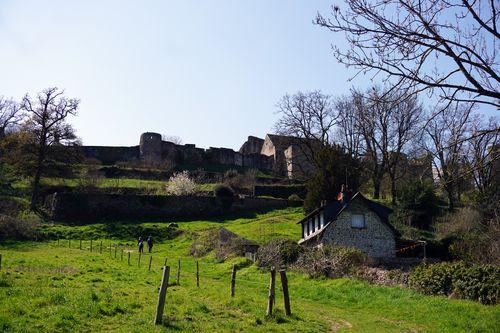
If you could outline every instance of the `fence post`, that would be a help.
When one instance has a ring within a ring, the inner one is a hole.
[[[199,263],[197,259],[196,264],[196,284],[198,288],[199,286]]]
[[[139,252],[138,261],[138,267],[140,267],[141,258],[142,254],[143,253]]]
[[[291,316],[291,311],[290,304],[288,287],[288,283],[285,270],[280,270],[280,277],[282,286],[284,303],[285,311],[285,315],[287,316]]]
[[[165,258],[164,262],[164,266],[166,266],[167,262],[167,258]]]
[[[157,325],[162,323],[164,307],[166,295],[168,284],[170,268],[169,266],[164,266],[163,269],[163,273],[161,285],[159,293],[158,301],[157,306],[155,318],[155,324]]]
[[[109,255],[112,256],[112,246],[110,243],[109,248]]]
[[[270,279],[268,304],[266,314],[268,316],[272,315],[274,301],[275,295],[275,274],[276,272],[274,267],[272,267],[270,273]]]
[[[100,241],[100,249],[99,251],[102,255],[102,241]]]
[[[234,263],[232,266],[231,282],[231,286],[230,289],[231,297],[234,297],[235,295],[235,290],[236,272],[236,266]]]
[[[81,250],[82,248],[82,239],[80,239],[79,249]]]
[[[180,285],[180,273],[181,265],[181,261],[182,260],[178,259],[177,275],[177,285]]]
[[[114,257],[116,260],[117,256],[117,246],[115,243],[114,248]]]
[[[128,264],[130,267],[130,257],[131,259],[130,250],[128,253]]]
[[[123,253],[124,251],[122,246],[121,249],[121,253],[120,260],[123,261]]]
[[[149,272],[151,270],[152,256],[150,256],[148,270]]]

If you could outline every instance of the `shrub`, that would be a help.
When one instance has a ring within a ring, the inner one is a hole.
[[[336,247],[327,245],[322,247],[306,248],[301,255],[295,265],[300,270],[306,273],[311,277],[320,277],[322,276],[336,278],[350,276],[356,274],[357,270],[366,262],[367,258],[360,250],[354,248]]]
[[[216,197],[225,198],[232,198],[234,195],[234,193],[232,189],[228,186],[223,184],[218,184],[214,189],[214,194]]]
[[[38,229],[39,225],[39,222],[36,218],[29,216],[22,218],[15,218],[10,216],[4,215],[0,215],[0,239],[28,240],[33,240],[39,238],[39,233]]]
[[[299,201],[303,200],[298,196],[300,195],[294,194],[293,194],[289,196],[288,199],[290,201]]]
[[[460,298],[475,300],[485,304],[494,304],[498,301],[500,290],[500,268],[492,265],[467,265],[462,262],[457,263],[442,263],[425,266],[419,266],[410,274],[409,281],[409,285],[414,289],[425,294],[434,295],[453,295]]]
[[[195,193],[197,188],[197,184],[189,176],[189,174],[186,170],[181,172],[177,173],[170,177],[168,184],[166,186],[166,190],[169,194],[178,195],[190,195]]]
[[[282,267],[287,266],[296,262],[299,257],[301,251],[301,247],[295,241],[288,239],[273,239],[264,245],[260,247],[257,253],[258,265],[260,267],[270,268],[271,266],[278,267]]]
[[[251,193],[256,181],[256,174],[257,174],[256,170],[249,170],[242,174],[238,173],[236,170],[232,169],[225,172],[224,177],[224,183],[236,192],[238,193],[251,194]]]

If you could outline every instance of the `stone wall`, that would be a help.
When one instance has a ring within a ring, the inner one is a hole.
[[[83,155],[87,158],[92,158],[100,161],[104,164],[113,164],[119,162],[126,162],[130,161],[139,160],[140,156],[139,146],[125,147],[119,147],[97,146],[83,146],[81,147]]]
[[[286,208],[290,205],[287,200],[277,199],[246,198],[236,199],[231,203],[222,198],[207,196],[163,196],[131,195],[88,193],[74,193],[62,192],[47,196],[45,202],[54,219],[62,221],[95,221],[105,219],[138,219],[153,218],[170,219],[175,218],[179,219],[208,218],[241,212],[251,212],[257,210]],[[296,202],[291,202],[290,206],[295,206]]]
[[[260,138],[252,136],[248,136],[247,140],[238,151],[242,154],[260,154],[262,150],[262,147],[264,143],[264,140]]]
[[[325,229],[321,243],[349,247],[356,247],[371,257],[380,258],[390,258],[395,257],[395,237],[391,229],[381,221],[379,217],[364,204],[360,200],[356,200],[350,203],[346,210],[343,211],[332,224]],[[351,226],[352,214],[363,214],[365,218],[365,228],[358,229]]]

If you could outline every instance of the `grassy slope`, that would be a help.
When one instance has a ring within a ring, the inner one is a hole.
[[[222,332],[244,331],[309,332],[345,331],[352,332],[494,332],[500,319],[500,307],[485,306],[472,302],[420,295],[404,289],[372,286],[363,282],[345,279],[329,280],[311,280],[301,274],[289,273],[293,318],[283,317],[281,294],[277,288],[277,314],[271,318],[265,317],[268,276],[239,258],[220,263],[208,256],[200,260],[201,288],[196,288],[194,276],[195,259],[187,255],[189,246],[196,237],[196,232],[210,226],[223,226],[253,240],[262,241],[280,235],[298,238],[300,230],[294,223],[302,214],[297,208],[233,220],[179,222],[180,229],[191,230],[174,240],[155,245],[151,272],[146,271],[149,255],[143,256],[141,268],[137,267],[137,252],[131,247],[132,265],[128,267],[126,257],[120,261],[120,250],[116,260],[105,248],[102,254],[88,251],[89,242],[84,242],[85,251],[67,247],[67,242],[35,243],[16,243],[0,247],[0,252],[4,257],[4,271],[0,276],[0,331],[22,332],[27,331],[101,331],[108,330],[125,332],[168,331],[181,330],[185,331]],[[181,283],[168,288],[165,313],[168,323],[158,327],[152,326],[158,287],[161,277],[161,265],[166,256],[172,268],[171,282],[175,281],[175,273],[178,258],[182,258]],[[229,298],[229,276],[232,263],[242,264],[237,274],[236,298]],[[132,239],[103,239],[105,245],[133,243]],[[51,226],[63,232],[72,229],[91,229],[96,226],[69,227],[65,226]],[[72,241],[72,247],[78,247],[78,241]]]

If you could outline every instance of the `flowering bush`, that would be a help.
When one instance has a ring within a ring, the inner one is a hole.
[[[186,170],[181,172],[177,173],[170,177],[169,181],[166,186],[166,189],[169,194],[178,195],[189,195],[195,193],[197,189],[197,183],[189,177],[189,174]]]

